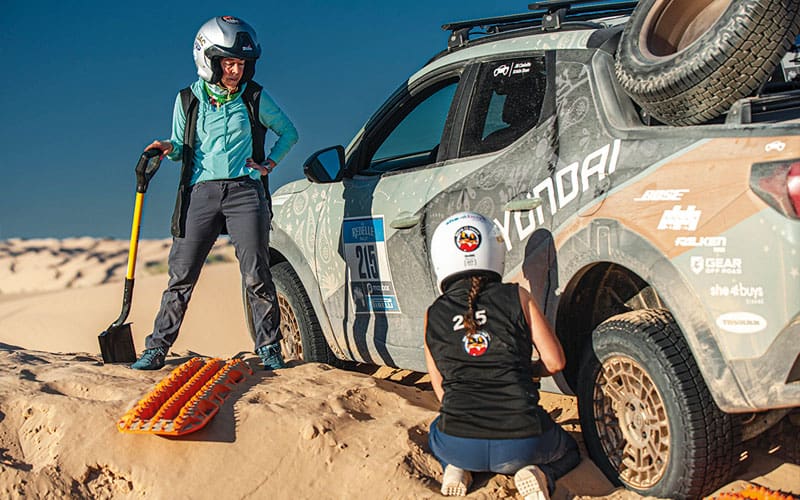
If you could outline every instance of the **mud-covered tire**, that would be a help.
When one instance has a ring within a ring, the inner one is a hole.
[[[283,338],[281,342],[283,355],[286,360],[299,360],[337,365],[339,361],[335,356],[326,341],[311,303],[299,278],[288,262],[281,262],[271,268],[273,279],[275,285],[281,320],[280,327]],[[242,286],[242,292],[246,323],[251,337],[255,341],[255,333],[249,301],[247,296],[246,289]]]
[[[688,125],[702,123],[720,116],[737,100],[752,94],[771,75],[799,31],[798,7],[800,0],[640,0],[623,31],[616,58],[616,75],[623,88],[643,109],[662,122],[671,125]]]
[[[736,461],[735,447],[738,443],[733,418],[719,409],[714,402],[685,341],[671,314],[667,310],[645,309],[620,314],[601,323],[592,333],[592,341],[585,350],[577,388],[581,428],[589,455],[611,481],[646,496],[665,498],[699,498],[714,491],[728,480]]]

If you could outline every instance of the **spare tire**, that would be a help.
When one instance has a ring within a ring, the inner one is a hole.
[[[752,94],[768,79],[800,30],[798,11],[800,0],[640,0],[623,31],[616,58],[616,74],[623,88],[644,110],[662,122],[671,125],[689,125],[702,123],[720,116],[737,100]]]

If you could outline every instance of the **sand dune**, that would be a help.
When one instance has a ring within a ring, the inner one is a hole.
[[[0,245],[0,498],[177,498],[372,499],[439,498],[440,468],[427,449],[427,427],[436,414],[437,403],[424,375],[386,368],[363,366],[349,372],[314,363],[291,362],[290,368],[273,373],[259,371],[243,321],[237,265],[222,258],[204,269],[183,329],[164,370],[138,373],[120,365],[102,365],[96,337],[119,313],[127,243],[87,239],[66,240],[12,240]],[[174,367],[194,355],[221,357],[241,356],[256,369],[235,390],[206,429],[179,439],[117,432],[116,421]],[[736,490],[751,482],[800,494],[800,466],[785,461],[765,447],[752,447],[727,490]],[[555,498],[641,498],[634,494],[612,486],[586,457],[579,467],[559,482]],[[131,319],[137,348],[141,349],[157,308],[167,275],[137,272]],[[518,498],[510,477],[479,473],[469,499]],[[544,407],[575,436],[580,437],[575,400],[569,396],[544,395]],[[143,242],[139,262],[163,262],[169,247],[160,241]],[[221,255],[232,255],[228,244],[217,248]],[[149,268],[163,271],[163,264],[153,264]]]

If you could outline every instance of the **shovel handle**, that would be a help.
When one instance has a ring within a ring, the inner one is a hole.
[[[162,158],[162,151],[156,148],[155,148],[144,151],[141,155],[135,169],[137,180],[137,193],[145,193],[150,181],[158,169]]]

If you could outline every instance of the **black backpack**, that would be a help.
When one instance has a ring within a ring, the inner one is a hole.
[[[181,104],[186,120],[184,131],[181,176],[171,227],[172,236],[181,237],[185,234],[185,218],[188,207],[185,202],[187,197],[192,170],[194,154],[194,145],[199,101],[189,86],[180,91]],[[251,80],[246,86],[241,96],[246,106],[250,121],[253,146],[252,159],[261,164],[266,158],[264,148],[267,129],[258,119],[260,99],[262,86]],[[272,213],[268,176],[261,176],[264,187],[270,214]],[[224,228],[222,234],[227,234]]]

